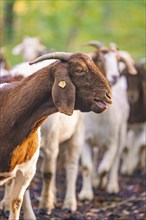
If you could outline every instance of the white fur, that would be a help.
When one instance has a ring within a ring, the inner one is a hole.
[[[104,55],[105,63],[105,70],[108,82],[111,84],[113,84],[114,78],[117,79],[119,78],[119,70],[118,66],[117,57],[115,56],[116,52],[117,51],[110,51]]]
[[[130,128],[128,132],[127,140],[127,144],[126,146],[128,151],[123,156],[123,161],[121,169],[121,171],[123,174],[127,174],[131,175],[137,167],[140,162],[141,164],[140,158],[141,160],[141,157],[140,152],[142,147],[145,146],[146,148],[146,122],[144,123],[131,124]],[[142,152],[144,158],[145,158],[142,162],[142,166],[144,167],[144,160],[146,159],[145,149],[144,152]]]
[[[94,185],[98,186],[101,180],[102,187],[106,187],[107,192],[111,193],[119,191],[118,176],[119,163],[121,154],[125,145],[126,136],[127,128],[127,122],[129,111],[129,107],[126,90],[127,86],[126,80],[124,76],[119,78],[118,82],[112,87],[112,91],[113,103],[106,112],[102,113],[103,114],[98,115],[94,113],[84,113],[85,133],[85,139],[84,150],[82,154],[81,158],[83,169],[83,186],[79,195],[80,200],[87,199],[91,200],[93,197],[92,182],[93,172],[92,153],[88,153],[96,146],[100,148],[107,147],[107,151],[106,151],[100,164],[97,171],[97,176],[94,180]],[[109,173],[109,181],[106,180]],[[103,176],[104,175],[104,179],[101,179]]]
[[[50,213],[56,202],[56,186],[55,181],[57,162],[57,157],[59,153],[60,149],[60,145],[65,145],[66,155],[66,162],[65,166],[66,170],[66,176],[67,186],[64,203],[63,207],[74,211],[77,209],[76,192],[76,183],[78,172],[78,163],[82,148],[83,144],[83,137],[84,133],[82,121],[82,113],[79,111],[74,111],[73,116],[67,116],[60,113],[56,113],[50,116],[44,123],[42,127],[42,151],[44,155],[43,163],[42,167],[43,181],[43,185],[41,197],[40,208],[46,208]],[[44,174],[51,175],[46,179]]]
[[[21,75],[25,77],[26,77],[41,69],[43,67],[47,66],[52,63],[56,61],[57,60],[52,59],[50,60],[45,60],[35,64],[31,65],[29,65],[29,62],[25,62],[18,64],[15,66],[10,70],[10,74],[13,76]]]
[[[8,83],[2,83],[1,85],[0,83],[0,88],[2,88],[6,86],[7,86]]]

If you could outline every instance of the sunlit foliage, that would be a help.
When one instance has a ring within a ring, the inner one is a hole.
[[[16,0],[13,7],[14,17],[14,24],[13,37],[10,42],[7,36],[3,37],[3,46],[7,47],[9,56],[11,56],[11,48],[21,41],[24,36],[38,36],[48,48],[53,48],[58,51],[82,51],[87,52],[92,50],[92,48],[86,48],[82,46],[82,43],[89,40],[100,40],[108,46],[109,42],[116,42],[119,48],[131,52],[134,58],[138,59],[145,56],[145,47],[146,43],[145,40],[145,28],[146,24],[145,17],[145,0],[70,0],[72,1],[64,0]],[[8,1],[0,0],[6,3]]]

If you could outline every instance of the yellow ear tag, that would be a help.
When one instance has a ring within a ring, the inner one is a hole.
[[[58,85],[60,86],[58,87],[64,88],[66,86],[66,82],[64,81],[60,81]]]

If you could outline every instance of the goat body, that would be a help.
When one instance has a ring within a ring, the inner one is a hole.
[[[72,116],[67,116],[60,113],[56,113],[50,116],[43,124],[41,129],[42,133],[42,151],[44,156],[42,164],[42,170],[41,168],[43,178],[43,182],[41,200],[39,207],[44,210],[50,213],[56,202],[56,198],[55,191],[56,193],[55,175],[56,177],[57,159],[58,155],[62,148],[61,149],[62,144],[64,146],[66,162],[65,164],[66,174],[67,186],[64,204],[64,208],[67,208],[73,211],[75,211],[77,207],[76,194],[76,183],[78,172],[78,163],[83,145],[83,139],[84,131],[82,113],[79,111],[74,111]]]
[[[81,200],[85,199],[89,199],[89,200],[93,198],[92,182],[93,174],[93,169],[97,169],[96,167],[93,167],[92,150],[96,146],[100,148],[106,147],[107,150],[102,159],[97,170],[96,179],[94,176],[94,186],[98,187],[101,181],[102,187],[106,187],[106,188],[109,193],[114,192],[118,192],[119,188],[118,181],[118,172],[120,156],[123,149],[125,145],[127,126],[127,121],[129,112],[129,108],[126,91],[126,81],[124,77],[120,77],[118,81],[112,88],[113,99],[113,103],[111,107],[107,112],[105,112],[101,115],[97,115],[93,113],[84,113],[85,135],[84,152],[82,152],[81,158],[83,169],[83,186],[79,196]],[[107,183],[107,175],[109,175],[109,179]]]
[[[17,164],[20,164],[30,159],[33,154],[36,150],[35,148],[28,153],[29,144],[31,141],[32,136],[37,129],[48,115],[58,110],[56,108],[53,104],[50,91],[48,91],[51,87],[50,83],[48,79],[48,73],[47,69],[44,69],[43,74],[38,73],[33,76],[26,78],[21,81],[9,84],[4,85],[2,89],[0,98],[1,100],[1,113],[2,111],[1,129],[2,131],[0,139],[1,140],[0,147],[1,145],[0,152],[0,172],[7,172],[13,170]],[[41,83],[43,86],[40,91],[40,87]],[[24,139],[25,141],[24,145],[21,145],[23,142]],[[23,152],[25,147],[26,154]],[[16,135],[19,130],[19,136]],[[4,159],[6,163],[2,163]],[[24,157],[20,156],[22,151],[22,156]]]

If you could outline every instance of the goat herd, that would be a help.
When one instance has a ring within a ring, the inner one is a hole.
[[[110,43],[108,48],[98,41],[89,41],[84,45],[94,47],[95,51],[89,54],[81,53],[55,52],[50,51],[36,38],[26,37],[21,44],[17,45],[12,51],[13,55],[17,55],[21,54],[23,57],[23,62],[11,68],[10,67],[1,49],[0,58],[0,69],[1,67],[0,86],[1,119],[0,128],[0,185],[4,185],[4,196],[0,203],[0,208],[4,212],[9,211],[9,220],[19,220],[21,207],[23,208],[23,216],[25,220],[36,220],[31,204],[28,187],[36,172],[37,163],[39,156],[43,157],[41,169],[42,177],[42,191],[40,196],[39,209],[50,214],[55,207],[56,201],[56,181],[57,159],[62,145],[65,151],[66,190],[63,207],[71,211],[77,211],[76,185],[78,174],[78,169],[81,165],[82,177],[82,186],[78,196],[78,200],[93,200],[94,196],[94,188],[102,187],[107,193],[118,193],[120,190],[120,185],[118,179],[119,173],[131,175],[138,166],[144,170],[146,163],[146,144],[145,140],[146,120],[146,114],[144,110],[146,107],[146,80],[145,57],[138,62],[135,62],[129,52],[117,49],[116,44]],[[97,164],[98,153],[105,149],[103,156],[99,164]]]

